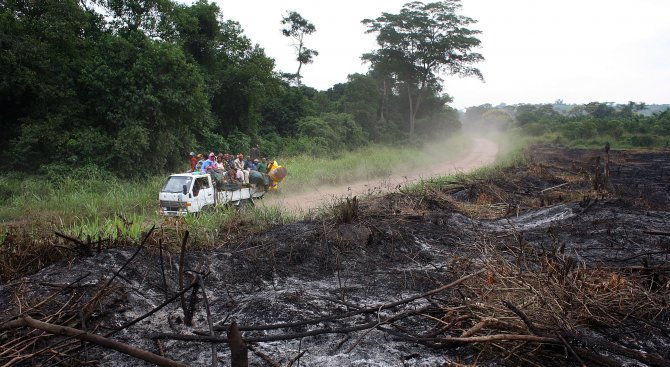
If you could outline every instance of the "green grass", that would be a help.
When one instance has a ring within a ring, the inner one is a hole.
[[[83,221],[100,220],[117,216],[128,217],[138,215],[149,218],[157,216],[157,196],[165,178],[156,176],[144,181],[124,181],[113,178],[108,179],[94,178],[65,178],[56,182],[43,178],[23,178],[6,176],[0,178],[0,191],[4,193],[0,200],[0,221],[28,219],[34,222],[69,225]]]

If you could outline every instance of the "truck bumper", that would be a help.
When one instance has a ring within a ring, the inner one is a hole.
[[[182,217],[180,216],[185,216],[189,213],[188,212],[187,210],[177,211],[168,211],[160,210],[159,214],[162,216],[177,216]]]

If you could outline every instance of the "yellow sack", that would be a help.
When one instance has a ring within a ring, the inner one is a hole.
[[[270,163],[268,170],[268,176],[271,178],[272,182],[269,189],[272,190],[276,190],[278,187],[278,183],[282,181],[287,175],[287,170],[285,167],[278,165],[276,161]]]

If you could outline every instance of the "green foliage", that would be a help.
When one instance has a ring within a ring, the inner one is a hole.
[[[263,125],[261,128],[261,134],[267,133],[275,131],[284,136],[290,136],[296,134],[296,124],[298,120],[308,115],[312,115],[314,111],[314,107],[302,88],[292,88],[287,85],[282,85],[278,93],[268,100],[264,107],[262,114],[265,121],[273,121],[272,125]]]
[[[660,114],[656,118],[656,120],[652,129],[655,134],[660,135],[670,136],[670,110],[666,110],[666,111]]]
[[[522,129],[525,134],[531,136],[540,136],[544,134],[548,131],[548,127],[547,124],[543,124],[539,122],[534,122],[523,125]]]
[[[333,155],[374,142],[396,143],[407,139],[407,114],[410,109],[408,90],[391,70],[391,64],[378,64],[367,74],[355,74],[326,93],[304,86],[292,87],[275,70],[274,61],[248,39],[237,22],[224,19],[218,4],[200,0],[188,5],[170,0],[30,1],[7,0],[0,9],[0,119],[4,125],[0,137],[0,169],[48,175],[53,182],[72,176],[86,175],[95,177],[136,179],[186,169],[189,152],[230,151],[247,153],[252,143],[260,142],[267,156],[292,154]],[[438,85],[430,85],[422,94],[420,102],[414,101],[412,119],[416,118],[418,134],[429,138],[437,133],[453,133],[460,126],[455,111],[446,107],[451,97],[440,95]],[[315,31],[315,27],[294,11],[285,18],[285,35],[300,38]],[[429,4],[423,11],[432,14],[453,10],[449,1],[441,5]],[[469,39],[451,39],[461,45],[476,41],[467,37],[475,33],[458,28],[452,31]],[[469,25],[471,20],[458,17],[451,22],[430,25],[434,31],[441,25]],[[466,73],[450,60],[440,70],[459,74]],[[301,49],[298,62],[310,62]]]
[[[69,226],[85,220],[104,219],[119,215],[128,218],[134,215],[156,217],[156,196],[165,180],[164,174],[139,181],[131,180],[121,180],[94,169],[88,171],[84,168],[78,171],[58,174],[47,178],[23,175],[0,176],[0,193],[4,193],[2,199],[4,203],[0,208],[0,220],[27,218],[36,223],[42,222],[47,225],[64,225]]]
[[[413,138],[416,119],[421,105],[428,94],[435,94],[441,91],[439,74],[443,73],[462,76],[473,76],[483,79],[481,72],[472,65],[483,60],[483,56],[471,50],[479,47],[481,42],[476,36],[481,31],[469,29],[470,25],[477,22],[473,19],[455,14],[461,6],[458,0],[445,0],[431,3],[413,2],[405,4],[398,14],[384,13],[375,19],[366,19],[361,22],[368,27],[368,33],[377,33],[378,49],[363,56],[380,74],[402,84],[400,89],[405,93],[409,104],[409,136]]]
[[[654,137],[647,135],[632,135],[634,136],[630,136],[630,144],[634,146],[647,147],[651,146],[653,145],[655,141]]]
[[[450,107],[446,107],[442,110],[436,112],[424,117],[419,118],[416,123],[416,134],[422,136],[434,139],[437,137],[451,135],[461,130],[461,123],[458,115],[458,111]]]
[[[556,120],[560,119],[560,114],[554,110],[551,104],[534,105],[528,104],[522,104],[516,107],[515,115],[517,123],[522,126],[529,123],[539,123],[546,124]]]
[[[377,116],[378,104],[380,97],[381,97],[375,80],[369,75],[353,74],[348,76],[348,83],[339,85],[342,86],[342,92],[340,97],[336,99],[338,102],[338,112],[349,113],[373,141],[378,141],[381,134]]]
[[[249,147],[251,147],[251,142],[250,137],[238,131],[235,131],[228,135],[228,140],[230,143],[230,150],[235,154],[241,153],[247,155]]]
[[[335,114],[329,113],[316,117],[308,117],[301,119],[298,123],[298,132],[301,137],[306,137],[315,142],[313,146],[323,151],[308,151],[303,153],[315,155],[337,152],[343,149],[352,150],[367,144],[362,128],[355,123],[351,115],[347,114]]]
[[[313,34],[316,30],[315,26],[295,11],[290,11],[281,19],[281,25],[287,26],[281,30],[283,35],[293,39],[295,43],[296,60],[300,63],[295,76],[299,87],[301,83],[301,77],[300,73],[302,65],[312,63],[314,56],[318,56],[318,52],[315,50],[307,48],[304,43],[304,37],[307,35]]]
[[[661,146],[670,140],[670,115],[669,110],[649,116],[640,114],[647,104],[630,102],[624,105],[615,105],[611,103],[591,102],[587,104],[574,106],[564,116],[555,110],[552,105],[520,105],[514,107],[516,123],[522,133],[531,136],[542,136],[546,137],[557,134],[566,139],[561,141],[570,145],[583,147],[594,146],[601,146],[606,142],[610,142],[612,146],[616,148]]]

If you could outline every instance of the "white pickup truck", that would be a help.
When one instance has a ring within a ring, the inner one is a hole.
[[[159,193],[160,209],[160,214],[167,216],[183,216],[189,213],[198,213],[219,205],[230,204],[238,206],[243,206],[258,198],[262,198],[265,193],[265,187],[261,185],[254,187],[243,187],[238,184],[225,184],[218,187],[210,174],[194,173],[172,174]]]

